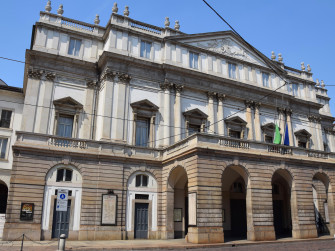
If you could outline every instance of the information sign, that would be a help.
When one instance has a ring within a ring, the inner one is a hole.
[[[56,211],[67,211],[68,199],[68,190],[58,190],[57,199]]]

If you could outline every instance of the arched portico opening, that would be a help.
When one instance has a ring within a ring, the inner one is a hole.
[[[273,174],[272,181],[272,188],[273,210],[273,220],[276,238],[292,237],[292,231],[291,200],[292,180],[292,176],[288,171],[283,169],[279,169]]]
[[[225,240],[230,240],[247,239],[247,206],[246,199],[247,195],[248,175],[242,167],[238,166],[231,167],[227,167],[224,171],[222,177],[222,209],[223,225]]]
[[[312,183],[313,196],[313,200],[315,216],[315,221],[317,232],[319,236],[326,235],[330,234],[329,226],[330,222],[329,211],[333,209],[332,205],[328,206],[330,204],[328,196],[330,187],[329,178],[323,173],[316,173],[313,178]]]
[[[168,210],[172,210],[173,216],[172,214],[169,221],[173,221],[173,230],[175,239],[183,238],[187,235],[188,231],[188,179],[187,174],[184,168],[178,166],[172,170],[169,177],[168,182],[170,193],[173,192],[173,196],[170,196],[170,200],[166,202],[174,207],[168,207]]]

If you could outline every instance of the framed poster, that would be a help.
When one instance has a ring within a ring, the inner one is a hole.
[[[175,208],[174,211],[174,222],[182,222],[182,208]]]
[[[188,197],[189,203],[189,226],[196,226],[197,224],[197,195],[194,191],[194,193],[189,193]]]
[[[113,194],[103,194],[102,197],[102,204],[101,211],[102,209],[101,218],[101,225],[116,225],[117,213],[117,195]]]
[[[25,221],[31,221],[33,220],[34,210],[34,203],[21,203],[20,218],[20,220]]]

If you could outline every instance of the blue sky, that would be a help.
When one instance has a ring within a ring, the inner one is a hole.
[[[300,63],[310,64],[314,79],[324,80],[326,85],[335,85],[335,65],[333,61],[335,57],[335,35],[334,31],[335,17],[335,0],[329,0],[211,0],[207,0],[248,42],[270,58],[271,50],[277,54],[282,53],[285,65],[300,69]],[[180,30],[188,34],[225,30],[229,28],[200,0],[118,0],[119,14],[123,13],[125,4],[129,6],[131,18],[159,26],[164,26],[164,18],[169,16],[172,27],[175,20],[179,20],[181,26]],[[15,0],[17,1],[2,1],[1,5],[0,26],[1,31],[0,42],[0,56],[24,61],[26,51],[30,46],[32,26],[39,18],[39,11],[43,11],[47,1],[30,0],[32,1]],[[96,14],[100,15],[101,25],[105,26],[111,14],[114,1],[106,0],[91,1],[87,0],[53,0],[52,5],[52,12],[55,13],[60,3],[64,5],[64,16],[86,22],[93,23]],[[0,78],[5,81],[8,85],[22,87],[24,69],[22,64],[0,59]],[[328,93],[331,98],[331,111],[335,115],[335,86],[327,86]]]

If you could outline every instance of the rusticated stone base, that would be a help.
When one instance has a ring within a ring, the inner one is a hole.
[[[317,238],[318,236],[316,226],[317,225],[314,224],[310,225],[299,225],[299,228],[297,229],[293,229],[292,232],[292,237],[296,239],[302,239],[313,238]]]
[[[188,229],[188,233],[185,239],[189,242],[198,244],[215,243],[223,243],[224,241],[224,237],[223,228],[221,227],[189,227]]]
[[[254,226],[252,231],[248,231],[247,235],[247,239],[251,241],[266,241],[275,240],[276,238],[275,232],[273,226]]]
[[[15,240],[19,237],[23,235],[23,234],[32,240],[37,241],[41,240],[41,224],[33,223],[5,223],[2,240],[6,241],[10,241]]]
[[[122,234],[121,227],[113,226],[84,226],[82,225],[80,230],[79,233],[78,240],[121,240],[122,238]]]

